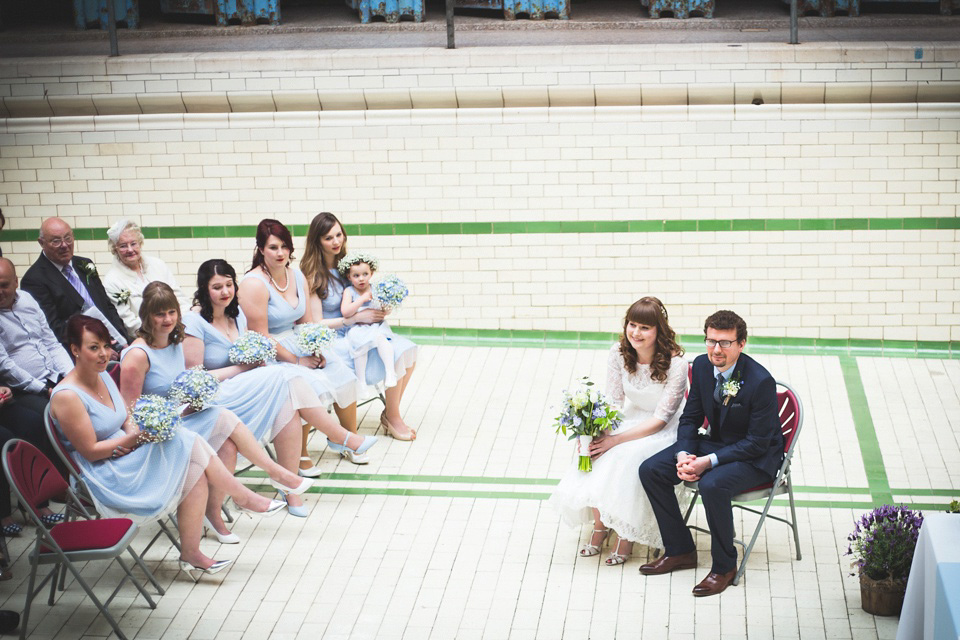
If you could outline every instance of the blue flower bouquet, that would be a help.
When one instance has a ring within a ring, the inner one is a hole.
[[[584,377],[576,389],[564,391],[561,413],[555,420],[556,432],[566,435],[570,432],[569,439],[579,438],[579,453],[578,470],[589,473],[592,469],[592,461],[588,451],[593,437],[608,429],[614,430],[619,427],[622,417],[619,411],[609,403],[603,394],[594,388],[594,383]]]
[[[242,333],[230,348],[228,354],[230,362],[234,364],[258,364],[276,360],[276,343],[271,339],[258,332],[249,330]]]
[[[193,410],[200,411],[210,404],[219,389],[220,382],[211,374],[198,365],[182,372],[175,378],[168,392],[169,397],[180,404],[188,404]]]
[[[375,283],[372,287],[373,299],[382,310],[393,310],[399,307],[409,294],[409,290],[407,286],[401,279],[394,275],[390,275]]]
[[[306,323],[298,326],[297,335],[297,347],[303,353],[319,357],[324,349],[330,346],[336,338],[336,332],[325,325],[317,323]]]
[[[144,395],[137,399],[132,410],[133,419],[140,431],[137,441],[148,442],[162,442],[172,439],[180,425],[180,416],[176,406],[171,403],[169,399],[156,395]]]

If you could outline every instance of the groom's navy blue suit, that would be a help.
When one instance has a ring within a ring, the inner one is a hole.
[[[696,550],[692,536],[683,521],[674,488],[682,480],[677,476],[676,455],[682,451],[702,457],[715,453],[719,463],[702,474],[699,486],[712,538],[712,572],[722,574],[737,568],[737,554],[733,542],[734,535],[731,496],[769,481],[776,475],[782,460],[783,442],[777,406],[775,381],[765,368],[742,352],[737,359],[731,379],[740,381],[740,390],[725,405],[714,401],[714,367],[706,354],[697,357],[693,364],[692,384],[686,405],[678,425],[678,442],[645,460],[639,470],[640,480],[651,502],[665,546],[665,556],[677,556]],[[697,434],[705,419],[712,425],[710,437]]]

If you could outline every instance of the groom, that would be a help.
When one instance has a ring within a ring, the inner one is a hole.
[[[657,575],[697,567],[697,552],[693,538],[684,523],[674,487],[682,481],[699,481],[699,488],[711,536],[712,571],[693,589],[694,596],[707,596],[722,593],[736,575],[737,565],[731,497],[773,479],[781,464],[784,447],[778,414],[775,381],[763,367],[742,352],[747,339],[746,322],[732,311],[721,310],[708,317],[704,326],[707,353],[696,358],[693,364],[692,382],[687,403],[679,421],[677,442],[643,462],[639,469],[640,480],[651,502],[665,546],[664,555],[652,563],[641,566],[640,571],[646,575]]]

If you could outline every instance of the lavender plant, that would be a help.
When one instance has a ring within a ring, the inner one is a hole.
[[[853,555],[855,559],[853,566],[857,568],[857,573],[875,580],[905,581],[909,573],[923,519],[922,512],[912,510],[903,505],[896,506],[884,505],[862,516],[855,524],[855,529],[848,537],[849,544],[845,555]]]

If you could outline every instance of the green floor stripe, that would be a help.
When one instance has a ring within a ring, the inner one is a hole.
[[[856,358],[842,356],[839,360],[850,405],[862,458],[868,482],[875,505],[892,503],[893,499],[873,421],[869,409]]]

